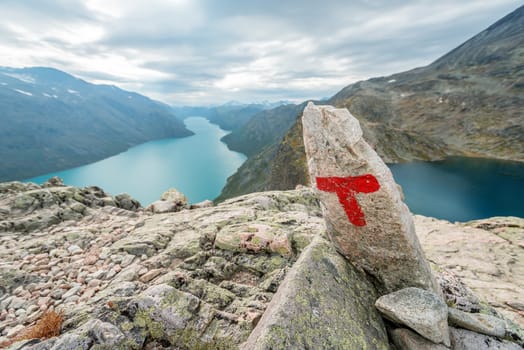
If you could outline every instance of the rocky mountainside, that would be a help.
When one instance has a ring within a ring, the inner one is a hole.
[[[25,340],[12,345],[9,349],[234,349],[255,335],[261,344],[282,344],[287,338],[291,347],[390,349],[386,327],[374,306],[376,291],[365,275],[336,253],[325,237],[325,226],[316,196],[309,188],[285,192],[257,193],[233,199],[214,207],[159,213],[141,208],[128,196],[111,197],[96,187],[82,189],[62,186],[56,179],[42,186],[13,182],[0,185],[0,332],[0,342],[7,342],[30,326],[47,310],[63,311],[64,320],[60,336],[42,340]],[[498,311],[524,326],[518,292],[522,293],[524,221],[520,219],[491,219],[464,225],[439,222],[429,218],[415,217],[417,231],[451,305],[467,310],[504,318]],[[450,246],[445,244],[458,234],[470,244],[476,242],[470,251],[479,258],[485,253],[493,256],[478,265],[470,265],[472,260],[464,260],[464,245]],[[505,320],[506,338],[521,341],[523,335],[511,321]],[[479,338],[503,349],[519,349],[492,337]],[[477,334],[456,328],[453,339],[458,344],[465,335]],[[415,336],[406,330],[394,336],[410,339]],[[458,280],[460,275],[482,302]],[[480,272],[483,277],[476,282],[473,276]],[[269,316],[273,326],[264,327]],[[285,313],[279,314],[279,304],[285,308]],[[262,319],[265,311],[272,314]]]
[[[273,143],[264,147],[262,151],[255,154],[247,159],[236,172],[236,173],[228,178],[227,182],[220,195],[214,200],[217,202],[250,192],[256,192],[270,190],[282,190],[295,188],[298,183],[304,185],[308,183],[308,178],[305,161],[305,154],[304,145],[302,137],[302,124],[295,122],[290,129],[282,139],[280,143]]]
[[[326,102],[332,105],[347,108],[360,122],[366,139],[382,158],[389,163],[414,160],[435,160],[452,155],[524,160],[524,96],[523,92],[524,76],[524,6],[520,8],[428,66],[386,77],[376,78],[349,85]],[[288,168],[283,159],[305,159],[305,153],[299,148],[292,149],[279,146],[282,138],[289,130],[284,124],[297,121],[286,114],[277,115],[277,110],[267,112],[272,114],[274,119],[282,118],[285,122],[274,132],[277,137],[261,145],[254,144],[249,150],[249,158],[241,169],[230,178],[219,199],[263,189],[270,190],[279,177],[286,178],[300,170]],[[254,123],[249,130],[250,135],[268,132],[267,122],[260,121],[260,129]],[[228,135],[232,139],[249,139],[245,128]],[[246,184],[241,192],[234,190],[240,182]],[[290,142],[289,138],[296,134],[289,132],[286,143]],[[291,142],[298,145],[301,141],[296,139]],[[291,189],[301,181],[285,188]],[[257,180],[252,174],[261,174]],[[274,180],[269,179],[271,173]]]
[[[130,147],[150,140],[171,137],[181,137],[193,134],[174,115],[169,107],[139,94],[122,90],[113,86],[91,84],[55,69],[38,67],[20,69],[0,67],[0,107],[2,111],[0,115],[0,157],[2,164],[0,171],[0,181],[15,179],[23,179],[92,162],[126,150]]]
[[[305,104],[298,105],[290,104],[260,112],[255,115],[244,125],[239,129],[225,136],[223,140],[231,150],[237,151],[245,154],[249,157],[257,153],[262,149],[269,145],[277,144],[282,138],[288,129],[292,126],[296,119],[300,114]]]
[[[524,5],[474,37],[426,67],[389,76],[356,83],[345,88],[330,99],[330,103],[338,107],[346,107],[359,119],[368,139],[386,161],[398,161],[416,159],[435,159],[447,155],[479,156],[524,161],[524,59]]]

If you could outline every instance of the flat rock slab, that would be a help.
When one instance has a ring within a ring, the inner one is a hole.
[[[468,313],[453,308],[449,308],[448,313],[448,319],[450,324],[458,327],[467,329],[475,332],[498,337],[504,337],[506,331],[505,322],[499,318],[489,315],[477,313]]]
[[[419,287],[440,293],[420,246],[409,210],[402,200],[401,195],[389,169],[378,155],[364,140],[358,120],[351,115],[347,109],[339,109],[329,106],[319,106],[309,103],[305,109],[302,118],[305,146],[308,163],[309,172],[313,187],[318,189],[318,194],[322,204],[324,216],[328,225],[328,232],[337,249],[352,262],[376,278],[380,287],[385,293],[411,286]]]
[[[435,294],[419,288],[410,287],[383,296],[378,299],[375,304],[377,308],[384,316],[392,321],[408,327],[415,331],[419,334],[437,344],[442,343],[447,346],[450,346],[449,330],[447,321],[448,315],[447,305]]]
[[[451,327],[450,329],[452,346],[452,350],[522,350],[522,348],[515,343],[504,341],[464,329],[459,329]]]
[[[422,337],[416,333],[408,329],[404,328],[399,328],[391,331],[391,338],[393,342],[398,349],[407,350],[448,350],[450,349],[440,344],[436,344]]]
[[[518,305],[523,303],[524,279],[524,218],[510,217],[497,217],[479,220],[461,224],[415,215],[414,220],[418,236],[428,259],[434,262],[440,267],[451,271],[458,277],[482,300],[488,303],[498,311],[524,328],[524,307]],[[459,308],[461,303],[456,303]]]
[[[376,291],[363,274],[358,271],[336,252],[332,244],[322,237],[318,235],[301,255],[280,286],[258,324],[241,348],[246,350],[265,349],[389,349],[387,335],[380,315],[373,307]]]

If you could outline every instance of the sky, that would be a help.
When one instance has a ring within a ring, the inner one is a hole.
[[[523,4],[520,0],[322,0],[24,0],[0,0],[0,66],[18,67],[39,66],[54,67],[94,83],[112,84],[124,89],[138,92],[172,105],[204,105],[225,103],[229,101],[252,102],[287,100],[296,102],[332,96],[346,85],[368,78],[388,75],[428,64]]]

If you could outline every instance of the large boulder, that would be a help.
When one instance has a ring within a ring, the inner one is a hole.
[[[135,211],[141,207],[141,204],[136,200],[126,193],[123,193],[116,196],[115,197],[115,201],[117,206],[123,209],[131,211]]]
[[[419,288],[410,287],[382,296],[376,301],[375,305],[380,312],[388,319],[396,323],[409,327],[425,338],[437,344],[441,343],[447,346],[450,345],[449,329],[447,320],[448,316],[448,308],[441,298],[433,293]]]
[[[296,262],[280,286],[259,323],[241,348],[246,350],[265,349],[389,349],[387,334],[380,316],[372,306],[377,294],[372,284],[368,282],[366,276],[356,269],[337,253],[330,243],[321,236],[317,236]]]
[[[182,193],[175,189],[171,188],[162,194],[162,195],[160,200],[154,202],[145,209],[154,213],[162,213],[177,212],[188,207],[187,197]]]
[[[506,317],[524,327],[524,305],[523,301],[524,279],[524,218],[510,217],[495,217],[470,222],[463,224],[450,222],[433,218],[415,215],[414,219],[418,236],[428,259],[438,265],[440,272],[444,269],[450,271],[464,282],[473,293]],[[456,298],[447,298],[450,305],[465,311],[479,311],[480,305],[462,289],[462,297]],[[449,293],[446,284],[442,284],[446,297]],[[450,291],[455,293],[453,286]]]
[[[171,188],[162,194],[161,199],[163,201],[171,201],[177,203],[181,205],[187,205],[187,199],[185,195],[177,190],[173,188]]]
[[[302,119],[306,152],[310,177],[313,187],[317,188],[330,236],[339,251],[352,262],[374,276],[381,291],[385,293],[412,286],[419,287],[440,293],[418,241],[410,212],[402,200],[401,195],[389,169],[377,154],[365,141],[358,121],[345,109],[339,109],[329,106],[317,106],[310,102],[304,110]]]

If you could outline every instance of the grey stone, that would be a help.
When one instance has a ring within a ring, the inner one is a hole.
[[[135,211],[141,207],[141,204],[136,200],[132,198],[129,194],[125,193],[115,196],[115,202],[118,207],[126,210]]]
[[[310,102],[304,110],[302,119],[304,140],[310,177],[314,188],[323,188],[318,193],[328,227],[328,232],[337,249],[352,262],[376,278],[382,290],[388,292],[411,286],[419,287],[440,293],[424,255],[416,235],[412,217],[406,205],[402,202],[401,195],[389,169],[377,154],[365,141],[358,121],[345,109],[339,109],[329,106],[316,106]],[[333,177],[344,178],[348,182],[341,184],[334,183]]]
[[[16,343],[16,345],[13,345],[14,349],[21,350],[50,350],[53,346],[56,341],[56,338],[52,338],[47,340],[42,341],[35,339],[24,341],[23,346],[19,346],[18,344],[23,344],[21,343]]]
[[[119,283],[133,281],[137,279],[139,275],[139,272],[142,268],[143,267],[137,264],[131,264],[120,272],[113,280],[110,285],[115,285]]]
[[[414,332],[408,329],[402,328],[398,328],[391,331],[391,338],[394,344],[398,349],[403,350],[448,350],[448,348],[440,344],[436,344],[426,339]]]
[[[67,249],[69,253],[73,255],[74,254],[82,253],[83,252],[82,248],[81,248],[77,245],[70,245]]]
[[[163,213],[176,212],[180,210],[182,208],[176,202],[172,201],[163,200],[159,200],[154,202],[145,209],[154,213]]]
[[[114,325],[110,323],[101,321],[97,319],[95,320],[91,320],[80,329],[85,329],[87,334],[98,344],[102,344],[105,346],[114,346],[119,344],[123,342],[125,337],[123,333]]]
[[[93,340],[87,336],[73,333],[69,333],[59,337],[50,350],[85,350],[90,349],[93,343]]]
[[[76,285],[71,288],[66,292],[62,295],[62,299],[67,299],[77,294],[78,292],[81,288],[79,285]]]
[[[136,309],[134,320],[135,324],[148,329],[150,331],[153,338],[167,340],[173,344],[181,344],[183,349],[193,342],[197,341],[213,318],[214,314],[213,310],[194,295],[180,291],[166,284],[160,284],[150,287],[145,291],[132,303]],[[186,335],[190,333],[190,338]]]
[[[468,313],[453,308],[449,308],[448,315],[449,324],[458,327],[467,329],[479,333],[492,336],[500,337],[504,337],[506,332],[505,323],[502,319],[489,315],[477,313]]]
[[[9,305],[8,303],[9,308],[18,309],[25,305],[27,302],[27,300],[14,296],[10,301]]]
[[[44,187],[59,187],[64,186],[63,180],[60,178],[56,176],[50,178],[41,186]]]
[[[448,313],[447,306],[440,297],[431,292],[418,288],[410,287],[382,296],[376,301],[375,305],[380,312],[388,319],[392,321],[408,327],[415,331],[422,336],[437,344],[442,343],[447,346],[450,346],[449,329],[447,321]]]
[[[450,270],[440,269],[436,275],[437,281],[443,293],[445,301],[449,305],[453,305],[454,308],[467,312],[480,312],[480,302],[477,296],[455,275]]]
[[[520,346],[514,343],[506,341],[501,341],[496,338],[484,335],[464,329],[459,329],[451,327],[450,329],[452,346],[452,350],[523,350]]]
[[[187,204],[187,199],[185,195],[172,187],[165,192],[161,195],[161,200],[164,201],[171,201],[176,203],[180,205],[181,206],[186,206]]]
[[[194,209],[207,208],[213,207],[214,205],[213,201],[209,200],[206,200],[196,203],[190,205],[190,209]]]
[[[381,317],[373,308],[373,304],[376,292],[373,286],[366,280],[365,276],[353,267],[339,255],[328,241],[318,235],[304,251],[285,278],[261,319],[241,349],[389,349],[387,335]]]

